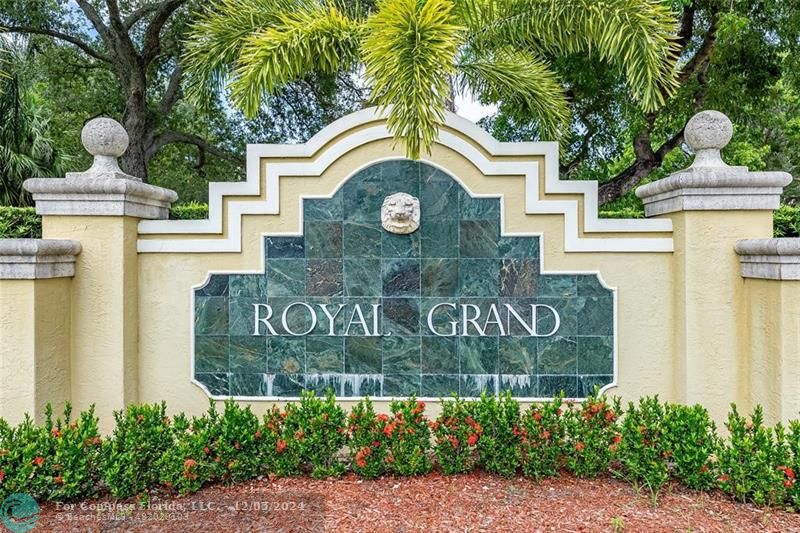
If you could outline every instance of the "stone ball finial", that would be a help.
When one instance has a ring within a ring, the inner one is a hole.
[[[94,156],[101,156],[117,158],[123,155],[127,149],[129,144],[129,138],[127,133],[123,126],[118,122],[110,118],[101,117],[93,119],[86,123],[82,130],[81,135],[82,144],[88,152]]]
[[[727,166],[721,159],[720,152],[731,140],[733,133],[733,126],[729,118],[723,113],[713,110],[707,110],[694,115],[688,122],[684,130],[684,137],[688,145],[696,154],[695,160],[692,166]]]

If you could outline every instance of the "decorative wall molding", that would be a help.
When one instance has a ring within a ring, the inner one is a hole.
[[[747,278],[778,280],[800,280],[800,238],[775,238],[771,239],[749,239],[737,241],[735,251],[740,257],[742,277]]]
[[[75,262],[81,250],[80,242],[70,240],[40,239],[0,239],[0,279],[10,279],[27,280],[71,277],[75,276]]]
[[[241,216],[247,214],[279,214],[280,176],[319,176],[335,161],[355,148],[391,136],[376,109],[370,108],[349,115],[329,125],[306,143],[298,145],[253,144],[247,146],[247,180],[242,182],[211,183],[209,187],[209,218],[205,220],[143,221],[139,223],[139,233],[145,235],[159,234],[220,235],[220,239],[139,239],[138,250],[143,253],[176,252],[241,252]],[[459,153],[471,162],[485,175],[523,175],[526,181],[526,214],[564,214],[565,250],[569,252],[670,252],[674,249],[672,239],[663,237],[589,238],[580,236],[579,203],[575,200],[542,200],[539,196],[539,164],[535,161],[491,161],[469,141],[442,129],[437,142]],[[668,233],[672,231],[672,220],[598,219],[597,183],[593,181],[561,181],[558,176],[558,144],[553,142],[503,143],[496,140],[474,124],[453,114],[447,114],[445,125],[463,134],[492,156],[516,156],[545,157],[545,192],[549,194],[581,194],[584,198],[583,233]],[[232,201],[227,204],[228,235],[223,237],[223,196],[260,196],[261,158],[311,158],[324,146],[340,135],[342,139],[330,146],[314,160],[299,162],[272,162],[267,166],[265,200],[261,202],[245,201]],[[453,175],[452,171],[424,157],[422,161]],[[361,128],[350,135],[341,135],[354,128]],[[301,200],[321,196],[301,196]],[[483,195],[500,198],[503,204],[502,195]],[[342,178],[343,184],[350,176]]]

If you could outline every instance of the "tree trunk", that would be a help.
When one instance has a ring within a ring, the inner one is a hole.
[[[122,167],[124,171],[147,182],[147,169],[146,146],[150,133],[147,118],[146,85],[146,73],[137,63],[131,66],[132,71],[120,79],[121,84],[125,92],[125,108],[123,116],[123,125],[129,136],[129,148],[122,158]]]

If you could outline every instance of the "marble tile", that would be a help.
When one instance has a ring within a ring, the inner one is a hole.
[[[495,220],[462,220],[460,223],[459,243],[460,241],[460,256],[463,258],[491,258],[498,257],[499,222],[496,218]]]
[[[310,296],[341,296],[343,293],[343,264],[341,259],[310,259],[306,261],[306,294]]]
[[[343,396],[348,397],[378,397],[382,396],[382,392],[384,377],[382,374],[346,374],[342,376],[343,392]]]
[[[462,370],[460,382],[460,396],[463,398],[478,398],[482,393],[495,394],[498,392],[498,376],[495,374],[464,374]]]
[[[245,336],[253,334],[254,322],[254,313],[255,311],[254,304],[263,304],[264,300],[260,298],[229,298],[229,326],[228,331],[231,336]]]
[[[458,375],[445,375],[435,374],[437,375],[421,374],[421,396],[431,398],[442,398],[446,399],[459,394],[460,386],[460,379]]]
[[[306,263],[304,259],[280,259],[276,260],[269,260],[267,266],[267,292],[269,297],[292,296],[303,296],[305,293]]]
[[[226,396],[230,395],[229,376],[227,373],[202,373],[202,372],[195,375],[196,379],[206,387],[211,395],[216,396]]]
[[[394,335],[417,335],[419,331],[420,309],[420,304],[418,299],[408,298],[385,298],[382,303],[383,321],[383,330]]]
[[[453,180],[449,178],[443,180],[439,179],[428,181],[423,181],[420,193],[420,205],[422,226],[424,226],[427,220],[437,224],[440,220],[447,219],[459,219],[459,194],[460,186]]]
[[[374,165],[359,172],[344,185],[343,190],[344,220],[349,221],[380,221],[380,209],[386,194],[383,186],[380,165]]]
[[[585,375],[583,376],[578,376],[578,397],[589,397],[596,389],[600,389],[613,381],[613,375]]]
[[[421,367],[423,373],[434,374],[459,374],[459,361],[457,339],[452,337],[422,337],[421,342]]]
[[[267,278],[265,274],[238,274],[238,275],[229,275],[228,288],[229,297],[254,297],[267,298]]]
[[[512,258],[512,259],[501,259],[499,278],[500,290],[500,296],[507,297],[530,297],[535,295],[538,281],[536,262],[532,259]]]
[[[384,259],[382,267],[383,287],[383,295],[387,297],[420,297],[420,260],[416,259]]]
[[[267,370],[267,338],[259,336],[254,336],[230,336],[230,371],[235,374],[238,373],[265,373]]]
[[[593,336],[591,337],[577,337],[578,347],[577,345],[578,368],[577,370],[579,374],[613,374],[613,337],[609,336]]]
[[[502,374],[527,375],[535,374],[537,370],[537,338],[533,337],[500,337],[498,340],[498,371]]]
[[[495,259],[461,259],[459,266],[459,296],[468,297],[486,297],[497,296],[499,288],[499,260]]]
[[[458,341],[459,345],[460,371],[463,374],[496,374],[498,370],[498,337],[459,337]]]
[[[272,387],[273,396],[282,397],[299,397],[302,390],[304,390],[305,384],[305,376],[302,374],[276,374],[272,380]]]
[[[538,381],[538,396],[543,397],[553,397],[562,392],[566,398],[574,398],[581,397],[578,387],[578,380],[576,375],[565,375],[561,376],[555,375],[551,376],[539,376]]]
[[[301,337],[270,337],[268,341],[268,371],[273,374],[296,374],[304,371],[306,355],[305,348],[305,339]]]
[[[424,258],[459,258],[459,229],[460,225],[458,219],[438,219],[428,221],[422,224],[418,231],[421,240],[420,249],[420,255]]]
[[[344,259],[344,294],[347,296],[381,296],[383,291],[383,283],[380,275],[382,262],[380,259]]]
[[[381,174],[384,189],[387,196],[399,192],[403,192],[419,198],[420,190],[420,164],[415,161],[406,159],[389,161],[380,164]]]
[[[306,338],[306,373],[342,373],[344,370],[344,337],[314,337],[310,336]]]
[[[538,379],[536,375],[526,374],[501,374],[498,377],[499,384],[498,389],[501,394],[509,390],[513,397],[520,398],[529,398],[538,397]]]
[[[538,364],[537,366],[539,375],[554,374],[566,374],[577,375],[577,337],[540,337],[538,340]]]
[[[343,193],[341,189],[330,199],[306,199],[303,201],[304,211],[304,220],[321,220],[334,221],[343,219]]]
[[[343,256],[346,258],[381,258],[382,235],[383,231],[379,222],[368,222],[348,221],[343,224]]]
[[[536,295],[543,297],[562,298],[575,297],[578,295],[577,286],[577,276],[573,275],[554,275],[541,275],[538,279],[538,283]]]
[[[509,258],[530,258],[535,259],[538,266],[539,254],[539,237],[525,237],[503,236],[498,239],[497,247],[499,256]]]
[[[196,289],[195,294],[197,296],[228,296],[228,290],[229,276],[224,274],[211,274],[209,278],[204,286]]]
[[[304,225],[305,241],[305,255],[306,259],[337,258],[343,257],[343,229],[342,222],[336,221],[332,222],[324,221],[306,221]]]
[[[267,386],[266,375],[262,373],[233,373],[230,377],[230,394],[234,396],[257,397],[266,395],[267,391]]]
[[[305,257],[304,244],[304,237],[267,237],[266,252],[268,259],[280,259],[301,258]]]
[[[212,372],[210,373],[228,372],[229,368],[229,338],[226,336],[195,336],[195,373],[201,373]]]
[[[383,389],[383,397],[405,398],[411,395],[420,395],[420,374],[386,374],[384,378]]]
[[[381,347],[382,355],[382,365],[384,374],[400,374],[419,373],[421,365],[420,362],[420,337],[408,337],[396,335],[386,337],[382,337]]]
[[[459,282],[459,263],[457,259],[421,259],[421,295],[424,297],[453,297],[458,294]]]
[[[613,291],[604,287],[595,273],[578,276],[578,295],[584,297],[607,297],[612,295]]]
[[[585,298],[585,304],[580,310],[577,316],[577,330],[579,335],[599,335],[604,336],[613,335],[613,299],[609,296],[603,296],[601,297],[589,297]]]
[[[229,316],[228,311],[228,298],[215,296],[203,296],[195,298],[195,335],[226,335],[228,331]]]
[[[345,372],[349,374],[382,374],[382,337],[368,337],[360,336],[358,337],[349,337],[345,338]]]
[[[461,188],[460,195],[460,218],[463,220],[499,220],[500,214],[500,200],[497,198],[474,198],[465,190]]]
[[[394,234],[387,231],[382,231],[382,257],[387,258],[418,258],[420,255],[420,230],[410,234]]]

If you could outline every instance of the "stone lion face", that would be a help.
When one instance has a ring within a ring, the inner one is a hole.
[[[383,227],[389,231],[396,233],[410,233],[416,230],[419,225],[419,220],[420,208],[418,199],[406,193],[396,193],[389,196],[384,200],[381,212]]]

